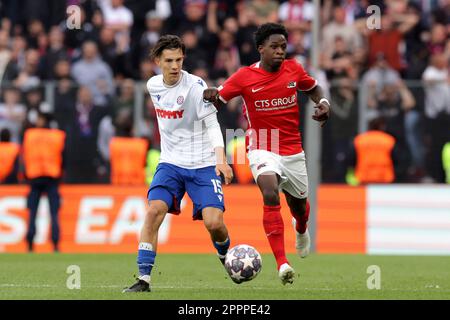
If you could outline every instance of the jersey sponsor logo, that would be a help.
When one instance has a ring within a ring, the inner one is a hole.
[[[157,95],[152,95],[152,96],[157,98],[157,101],[159,101],[161,97],[159,94]]]
[[[251,89],[253,94],[254,93],[255,93],[262,90],[263,89],[265,88],[263,87],[259,87],[261,88],[255,88],[257,89],[253,88]]]
[[[255,106],[257,111],[266,110],[271,110],[287,108],[295,106],[297,98],[296,94],[293,95],[288,97],[279,98],[275,98],[270,100],[256,100],[255,102]]]
[[[294,81],[292,81],[288,83],[287,88],[295,88],[296,86],[296,82]]]
[[[155,108],[156,113],[159,118],[170,119],[181,119],[183,116],[184,111],[183,109],[181,110],[172,111],[159,109]]]
[[[184,97],[183,96],[179,96],[177,99],[177,104],[179,105],[183,104],[184,100]]]

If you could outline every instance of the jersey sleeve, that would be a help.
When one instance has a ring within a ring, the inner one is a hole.
[[[233,98],[241,95],[242,89],[242,85],[240,79],[242,79],[242,69],[235,73],[229,78],[224,82],[224,84],[219,87],[219,93],[221,100],[225,103],[232,99]]]
[[[152,92],[152,88],[154,84],[151,81],[151,79],[149,79],[146,84],[146,88],[152,102],[151,105],[154,109],[155,99],[155,97]]]
[[[308,74],[304,69],[302,65],[298,63],[296,63],[296,65],[298,69],[298,73],[297,88],[301,91],[308,91],[312,89],[318,84],[316,79],[315,79]]]
[[[203,100],[203,92],[206,87],[207,87],[205,82],[203,80],[199,80],[199,81],[193,84],[191,89],[190,92],[190,98],[191,100],[194,104],[196,108],[197,117],[200,121],[201,120],[210,115],[217,112],[217,111],[213,104],[211,103],[205,103]]]
[[[146,88],[148,93],[151,95],[151,79],[149,79],[146,84]]]

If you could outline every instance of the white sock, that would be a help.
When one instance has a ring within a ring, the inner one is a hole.
[[[222,242],[215,241],[216,244],[220,245],[224,245],[229,239],[228,237]]]
[[[153,251],[153,247],[151,243],[141,242],[140,241],[138,249],[141,250]]]
[[[151,275],[142,275],[141,277],[140,275],[138,279],[142,280],[150,284],[151,277],[149,276]]]

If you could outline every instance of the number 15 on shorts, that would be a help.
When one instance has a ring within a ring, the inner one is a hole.
[[[217,179],[211,179],[212,185],[213,183],[214,191],[216,194],[220,194],[223,195],[222,187],[221,185],[221,181]]]

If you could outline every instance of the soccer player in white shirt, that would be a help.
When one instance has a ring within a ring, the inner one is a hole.
[[[223,138],[217,118],[217,110],[212,104],[203,102],[203,92],[207,86],[203,80],[182,70],[182,66],[185,53],[185,47],[180,38],[173,35],[165,35],[159,39],[152,51],[152,57],[163,73],[148,79],[147,86],[156,111],[161,138],[161,151],[160,162],[148,192],[149,205],[143,227],[141,231],[137,262],[140,276],[135,283],[123,292],[137,292],[150,291],[150,276],[156,255],[158,230],[167,212],[179,215],[181,198],[187,192],[194,204],[193,219],[203,221],[209,233],[220,260],[223,265],[230,243],[227,229],[223,221],[224,203],[220,174],[223,174],[226,185],[232,181],[232,169],[226,162]]]

